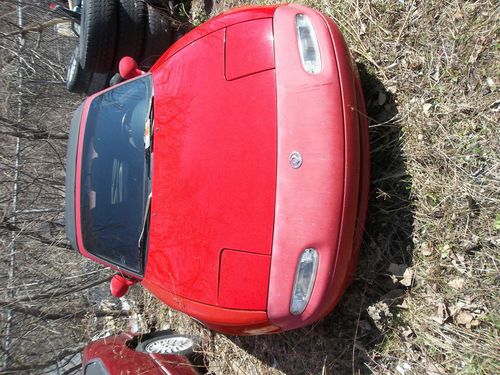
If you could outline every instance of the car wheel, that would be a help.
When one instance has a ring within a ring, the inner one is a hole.
[[[167,20],[162,16],[161,12],[157,10],[151,5],[147,5],[148,21],[146,29],[146,34],[144,40],[144,49],[140,65],[144,69],[149,69],[168,48],[172,43],[172,39],[173,33]]]
[[[154,337],[139,343],[136,350],[147,353],[162,354],[170,354],[187,356],[191,356],[194,352],[194,348],[197,342],[191,337],[183,335],[164,335]]]
[[[147,15],[146,4],[141,0],[120,0],[118,23],[118,35],[115,60],[114,66],[117,70],[120,59],[125,56],[129,56],[137,60],[141,58],[142,54],[144,37],[146,26]]]
[[[169,0],[146,0],[146,4],[147,3],[155,7],[166,9],[170,8],[169,7]]]
[[[110,88],[112,86],[114,86],[124,81],[125,80],[121,77],[120,73],[115,73],[111,78],[109,84]]]
[[[114,62],[116,49],[117,21],[118,8],[115,0],[108,0],[104,1],[94,0],[84,0],[82,10],[82,16],[80,34],[80,62],[83,69],[89,71],[93,71],[101,73],[106,73],[110,71]]]
[[[80,48],[76,47],[71,56],[67,69],[66,86],[69,91],[75,93],[83,93],[86,91],[89,81],[89,74],[83,70],[80,64],[79,59],[79,49]]]
[[[108,87],[109,85],[109,73],[100,73],[96,72],[94,73],[88,73],[91,75],[86,91],[85,91],[87,95],[91,95]]]

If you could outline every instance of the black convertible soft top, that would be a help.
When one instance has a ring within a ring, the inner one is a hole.
[[[76,183],[75,179],[76,173],[76,164],[78,141],[84,103],[83,101],[74,113],[71,123],[68,142],[65,185],[65,225],[66,235],[73,248],[78,251],[78,248],[76,240],[76,229],[75,192]]]

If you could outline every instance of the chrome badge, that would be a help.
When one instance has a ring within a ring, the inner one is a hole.
[[[303,162],[302,156],[300,153],[300,152],[295,151],[291,153],[289,157],[289,162],[291,166],[293,169],[297,169],[300,168]]]

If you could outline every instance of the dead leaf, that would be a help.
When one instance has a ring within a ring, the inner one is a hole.
[[[428,103],[424,103],[423,106],[423,111],[425,115],[428,115],[431,108],[432,108],[432,104]]]
[[[450,255],[452,259],[452,264],[455,268],[458,271],[463,274],[467,273],[467,268],[465,256],[462,254],[451,251]]]
[[[492,91],[495,91],[496,86],[495,82],[491,77],[487,77],[486,82],[488,86],[489,86]]]
[[[411,370],[411,365],[407,363],[401,363],[403,364],[398,364],[396,367],[396,371],[401,375],[405,375],[407,371]]]
[[[441,365],[437,364],[429,363],[427,366],[426,371],[427,369],[426,374],[429,375],[442,375],[447,374],[447,372]]]
[[[403,285],[409,287],[413,284],[414,274],[412,268],[407,268],[404,272],[403,277],[399,282]]]
[[[395,306],[401,309],[407,309],[409,308],[408,303],[406,299],[405,299],[399,304]]]
[[[456,278],[448,282],[448,285],[452,288],[458,290],[462,290],[464,287],[465,283],[465,279],[461,278]]]
[[[456,20],[462,20],[463,18],[463,13],[459,10],[458,10],[453,14],[453,18]]]
[[[423,242],[421,247],[422,251],[422,255],[427,256],[428,256],[432,255],[432,252],[431,248],[427,242]]]
[[[455,322],[460,325],[464,325],[470,328],[471,324],[472,320],[473,322],[474,317],[469,311],[461,310],[455,317]]]
[[[405,338],[409,338],[415,335],[413,331],[410,327],[403,327],[401,328],[402,334]]]
[[[373,321],[376,327],[380,330],[384,328],[389,319],[393,316],[389,309],[389,306],[384,302],[379,302],[375,304],[368,307],[367,312],[370,317]]]
[[[448,309],[444,302],[439,302],[437,305],[437,311],[436,315],[432,316],[431,318],[437,322],[442,325],[443,324],[447,321],[450,315],[449,314]]]
[[[445,259],[450,255],[451,247],[449,244],[444,244],[441,249],[441,259]]]
[[[367,26],[364,22],[361,22],[360,32],[360,36],[362,36],[366,34]]]

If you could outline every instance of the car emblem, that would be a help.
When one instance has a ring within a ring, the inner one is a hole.
[[[303,162],[302,156],[300,153],[300,152],[295,151],[291,153],[289,157],[289,162],[291,166],[293,169],[297,169],[300,168]]]

